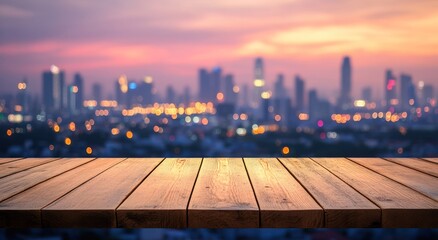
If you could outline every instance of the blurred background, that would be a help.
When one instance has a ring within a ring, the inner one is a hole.
[[[224,0],[219,2],[166,0],[157,2],[109,0],[104,3],[81,0],[49,1],[22,1],[0,0],[0,157],[207,157],[212,156],[327,157],[333,156],[394,157],[438,157],[438,112],[437,102],[438,74],[438,2],[398,0],[344,1],[301,0],[237,1]],[[139,239],[149,236],[159,239],[285,238],[308,239],[402,239],[428,239],[437,237],[436,230],[326,230],[164,230],[26,230],[0,230],[0,239],[116,238]]]

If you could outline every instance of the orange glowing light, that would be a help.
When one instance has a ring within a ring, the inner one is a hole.
[[[69,127],[70,131],[74,132],[76,130],[75,123],[74,122],[70,122]]]
[[[111,130],[111,134],[114,135],[118,135],[120,132],[118,128],[112,128]]]
[[[91,147],[87,147],[86,149],[86,153],[89,155],[91,155],[93,151]]]
[[[128,139],[132,139],[133,138],[133,134],[132,131],[127,131],[126,134],[126,136]]]
[[[282,148],[282,151],[283,155],[286,155],[290,153],[290,151],[289,147],[285,146]]]
[[[60,129],[59,125],[54,125],[53,130],[55,130],[53,131],[57,133],[61,130]]]
[[[64,141],[67,146],[71,145],[72,142],[70,138],[67,137],[66,139],[65,137],[65,141]]]
[[[208,119],[207,118],[203,118],[201,121],[201,122],[203,125],[207,125],[208,123]]]
[[[10,129],[9,128],[6,132],[7,136],[9,136],[9,138],[12,134],[12,130]]]
[[[216,96],[217,100],[220,102],[222,102],[224,99],[224,94],[222,92],[218,92]]]

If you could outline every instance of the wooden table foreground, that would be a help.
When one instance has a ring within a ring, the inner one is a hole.
[[[124,227],[128,228],[149,227],[181,228],[186,227],[230,228],[249,227],[392,227],[438,227],[438,159],[398,158],[242,158],[85,158],[50,158],[4,159],[0,160],[0,227]]]

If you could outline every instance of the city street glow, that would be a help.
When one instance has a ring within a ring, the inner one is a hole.
[[[254,86],[257,87],[263,87],[265,85],[265,81],[260,79],[256,79],[255,81],[254,79]]]
[[[86,153],[89,155],[91,155],[93,151],[91,147],[87,147],[86,149]]]
[[[354,105],[355,107],[359,107],[361,108],[366,106],[366,101],[364,100],[356,100],[354,101]]]

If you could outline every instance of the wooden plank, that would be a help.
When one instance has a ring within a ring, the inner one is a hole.
[[[276,158],[243,158],[260,208],[260,226],[268,228],[282,227],[286,228],[293,227],[322,227],[324,222],[324,214],[323,210],[313,198],[287,170]]]
[[[375,203],[382,209],[382,227],[435,227],[438,220],[438,203],[431,199],[409,188],[394,181],[375,172],[344,158],[315,158],[313,160],[320,164]]]
[[[125,227],[134,228],[141,227],[153,227],[182,228],[187,227],[187,208],[189,200],[202,160],[201,158],[190,158],[186,159],[178,158],[167,158],[160,164],[120,206],[117,210],[118,227]]]
[[[422,193],[427,196],[437,201],[438,201],[438,178],[434,177],[401,165],[385,160],[377,158],[349,158],[353,161],[376,172],[381,174],[396,181]]]
[[[428,174],[433,176],[438,177],[438,165],[434,163],[420,159],[416,158],[385,158],[385,159],[398,164],[417,170]]]
[[[201,227],[220,228],[231,227],[235,228],[246,227],[259,227],[259,211],[255,197],[242,160],[241,158],[204,158],[189,204],[188,213],[188,227]]]
[[[279,159],[285,166],[298,180],[317,201],[324,209],[325,213],[325,227],[379,227],[381,224],[381,210],[374,204],[362,195],[331,173],[309,158],[289,158],[287,159]]]
[[[129,158],[118,164],[82,185],[63,197],[46,207],[42,209],[42,221],[43,227],[116,227],[116,217],[115,210],[120,204],[143,180],[162,160],[162,158]]]
[[[423,159],[434,163],[438,164],[438,158],[421,158]]]
[[[41,183],[0,203],[0,227],[41,227],[41,209],[90,179],[123,160],[123,158],[115,159],[108,159],[100,158],[85,164]]]
[[[7,163],[18,160],[23,159],[21,158],[0,158],[0,165],[6,163]]]
[[[57,159],[58,158],[28,158],[26,159],[25,159],[9,162],[1,165],[0,170],[0,178],[2,178],[13,174],[19,172],[41,165],[48,163]]]
[[[93,158],[75,159],[77,158],[69,158],[65,159],[61,159],[20,172],[0,179],[0,202],[35,185],[79,166],[93,160]]]

